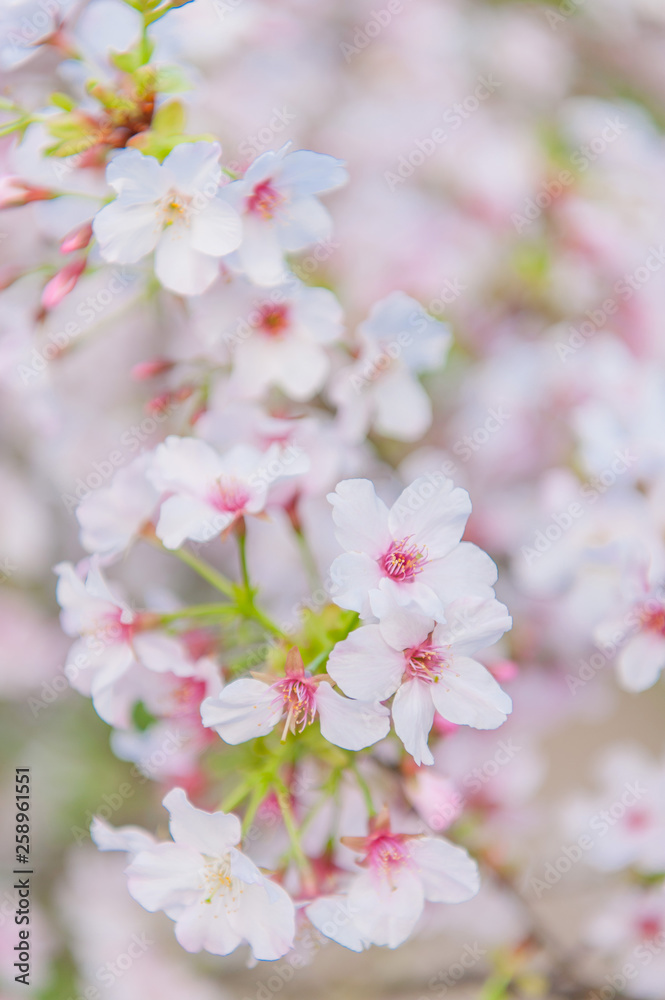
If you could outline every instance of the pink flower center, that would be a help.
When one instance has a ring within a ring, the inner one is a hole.
[[[206,685],[205,681],[194,678],[185,678],[173,691],[171,695],[172,705],[172,713],[174,716],[189,715],[198,715],[201,702],[205,696],[206,692]]]
[[[234,476],[223,476],[218,479],[214,489],[208,499],[212,506],[221,511],[233,513],[237,513],[244,510],[251,497],[250,492],[246,484],[239,481]]]
[[[434,646],[428,640],[418,646],[405,651],[404,655],[406,660],[405,674],[410,679],[416,679],[430,683],[438,682],[442,671],[448,664],[443,650]]]
[[[118,609],[105,615],[95,632],[95,636],[99,639],[106,645],[112,645],[118,643],[129,644],[132,642],[138,623],[134,618],[128,622],[122,620],[123,610],[119,607]]]
[[[259,309],[260,320],[257,324],[258,328],[266,335],[274,338],[278,337],[288,329],[290,324],[290,319],[288,306],[284,305],[265,305]]]
[[[403,835],[384,832],[369,837],[367,860],[371,869],[381,874],[389,874],[393,871],[405,865],[410,860],[410,854]]]
[[[638,932],[643,940],[655,939],[661,933],[662,927],[662,921],[656,916],[647,916],[639,919],[637,926]]]
[[[407,582],[413,580],[417,574],[421,572],[427,560],[425,547],[419,547],[414,544],[409,544],[411,535],[398,542],[392,542],[390,548],[379,560],[379,564],[387,575],[396,581]]]
[[[627,812],[624,821],[627,828],[632,831],[636,832],[647,829],[651,824],[651,816],[645,809],[632,809]]]
[[[644,606],[640,610],[640,620],[642,628],[665,635],[665,607],[660,607],[656,608]]]
[[[272,219],[279,204],[284,200],[282,195],[274,188],[270,180],[268,179],[256,185],[247,199],[247,211],[252,214],[257,215],[266,220]]]
[[[317,684],[314,679],[303,676],[287,676],[274,684],[273,689],[277,692],[277,696],[283,703],[286,714],[286,719],[282,739],[284,739],[287,731],[296,732],[302,732],[306,726],[313,722],[316,714],[316,700],[315,695]]]

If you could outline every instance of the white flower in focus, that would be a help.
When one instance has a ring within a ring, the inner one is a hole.
[[[122,553],[137,536],[142,528],[150,519],[160,498],[160,492],[147,480],[146,473],[152,458],[149,452],[141,455],[124,468],[117,470],[108,486],[91,491],[83,497],[75,512],[81,528],[80,537],[82,546],[90,552],[106,556],[114,556]]]
[[[225,337],[232,351],[233,367],[231,385],[243,398],[258,399],[270,386],[276,386],[292,399],[299,401],[310,399],[322,388],[330,370],[330,359],[324,346],[340,339],[343,331],[342,309],[333,293],[326,288],[310,288],[297,280],[271,291],[269,295],[254,296],[247,322]]]
[[[496,600],[459,599],[446,607],[447,625],[438,624],[430,618],[402,609],[387,595],[379,594],[381,624],[362,626],[336,645],[328,659],[328,671],[344,693],[353,698],[383,700],[395,694],[392,710],[396,733],[418,765],[435,763],[427,743],[436,710],[447,721],[480,729],[494,729],[502,724],[512,709],[511,699],[500,687],[486,668],[468,655],[497,641],[512,624],[506,608]]]
[[[265,507],[270,486],[284,477],[299,475],[308,467],[307,458],[293,446],[272,445],[266,452],[244,445],[238,445],[222,456],[204,442],[193,438],[182,438],[172,435],[157,447],[148,476],[156,489],[172,494],[162,503],[156,533],[168,549],[177,549],[187,538],[199,542],[207,542],[228,529],[242,516],[260,514]]]
[[[341,607],[358,612],[362,617],[379,616],[377,600],[382,593],[391,596],[397,605],[430,617],[440,622],[445,620],[445,605],[462,596],[491,597],[497,576],[496,566],[484,552],[471,543],[459,543],[472,507],[468,493],[444,477],[421,476],[404,490],[390,510],[376,495],[371,481],[365,479],[343,480],[328,497],[332,505],[337,540],[346,551],[333,561],[330,572],[334,585],[333,600]]]
[[[386,736],[389,730],[389,711],[375,700],[361,701],[344,698],[334,691],[327,675],[307,675],[299,651],[294,647],[288,654],[284,678],[243,678],[228,684],[217,697],[205,699],[200,708],[204,726],[213,727],[224,741],[233,745],[266,735],[284,718],[283,739],[287,732],[301,732],[318,717],[323,738],[345,749],[357,751],[373,744]]]
[[[275,285],[284,281],[287,275],[283,260],[284,254],[298,252],[315,243],[331,239],[332,222],[329,214],[315,195],[333,190],[346,182],[347,174],[343,162],[331,156],[302,149],[289,153],[289,142],[279,150],[262,153],[248,168],[243,178],[224,186],[222,196],[241,214],[243,221],[243,238],[236,257],[240,267],[254,283],[261,285]]]
[[[431,400],[416,375],[439,368],[445,360],[452,338],[448,326],[430,316],[417,301],[401,291],[395,291],[374,305],[368,319],[357,328],[362,349],[357,361],[337,374],[331,390],[331,399],[339,406],[342,433],[350,440],[361,441],[370,427],[383,436],[402,441],[418,441],[433,422]]]
[[[218,196],[221,169],[218,161],[221,151],[219,144],[201,141],[177,145],[161,165],[154,157],[146,156],[134,149],[123,150],[112,159],[107,168],[107,180],[118,196],[94,216],[93,229],[100,246],[102,256],[106,261],[124,264],[133,263],[155,250],[155,275],[166,288],[183,295],[200,294],[212,284],[219,272],[218,258],[235,250],[240,243],[242,227],[237,212]]]
[[[240,822],[235,815],[200,810],[191,805],[183,789],[174,787],[163,799],[163,805],[169,812],[172,841],[153,843],[149,834],[136,828],[114,830],[96,819],[92,835],[102,850],[126,849],[135,855],[126,871],[130,895],[150,912],[162,910],[175,922],[175,935],[181,946],[191,954],[204,950],[216,955],[228,955],[244,942],[250,945],[254,958],[261,960],[275,960],[291,949],[295,928],[294,903],[284,889],[265,877],[248,857],[237,849],[241,836]]]
[[[320,932],[354,951],[360,951],[372,944],[396,948],[408,938],[423,913],[425,902],[460,903],[475,896],[480,886],[477,866],[465,850],[440,837],[393,833],[390,829],[387,810],[370,822],[370,831],[368,837],[342,837],[342,844],[366,856],[359,864],[364,868],[351,882],[345,895],[321,897],[306,907],[307,917]]]

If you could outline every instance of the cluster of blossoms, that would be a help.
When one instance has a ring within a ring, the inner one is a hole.
[[[465,14],[453,0],[413,0],[370,46],[373,11],[334,47],[345,18],[289,0],[285,5],[165,0],[18,0],[0,13],[0,63],[10,83],[0,102],[0,207],[8,209],[0,249],[12,247],[0,278],[9,323],[0,343],[1,416],[11,434],[0,506],[0,617],[7,639],[0,674],[6,697],[25,700],[32,721],[70,685],[110,728],[111,749],[143,792],[97,797],[85,819],[97,851],[73,853],[61,887],[65,926],[86,980],[98,979],[105,906],[89,903],[92,931],[81,927],[88,878],[104,888],[120,926],[157,927],[135,904],[170,917],[180,949],[271,962],[302,954],[303,941],[334,941],[351,952],[398,947],[414,934],[483,942],[469,969],[493,998],[551,993],[609,1000],[608,988],[660,1000],[665,972],[664,765],[623,742],[601,751],[594,792],[536,804],[553,736],[570,723],[616,724],[616,704],[655,721],[665,659],[664,449],[665,365],[661,334],[664,203],[655,193],[665,162],[663,137],[637,105],[580,97],[561,26],[502,3]],[[577,969],[575,941],[564,961],[528,909],[544,906],[581,867],[609,896],[575,933],[609,968],[606,979]],[[155,952],[116,978],[109,1000],[142,998],[148,989],[209,1000],[208,985]],[[54,563],[62,635],[30,598]],[[605,24],[604,0],[589,0],[574,22]],[[170,840],[147,831],[165,824],[150,788],[170,815]],[[459,97],[436,112],[433,130],[431,91]],[[405,85],[398,103],[379,52]],[[25,679],[11,663],[28,644]],[[320,81],[337,59],[330,95]],[[624,0],[631,31],[642,17]],[[336,90],[335,113],[319,115]]]

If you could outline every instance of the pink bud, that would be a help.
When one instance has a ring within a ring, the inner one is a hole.
[[[144,381],[165,373],[171,370],[174,366],[174,362],[163,358],[156,358],[144,361],[134,365],[131,371],[131,377],[137,381]]]
[[[76,228],[65,237],[60,248],[61,253],[66,254],[88,247],[93,232],[91,223],[86,223],[81,226]]]
[[[34,186],[14,175],[5,175],[0,178],[0,209],[22,206],[32,201],[52,199],[57,196],[53,192],[47,189]]]
[[[502,660],[487,664],[489,671],[498,682],[502,683],[510,681],[516,678],[519,672],[517,665],[513,662],[509,660]]]
[[[45,309],[51,309],[58,305],[72,290],[75,286],[86,265],[86,258],[80,258],[61,269],[45,286],[42,293],[41,302]]]

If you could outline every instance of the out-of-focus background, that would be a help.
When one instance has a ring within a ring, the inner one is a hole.
[[[177,412],[162,422],[145,416],[149,390],[126,379],[132,364],[180,347],[178,316],[160,316],[123,286],[110,309],[97,310],[101,282],[93,275],[75,302],[38,317],[39,272],[5,291],[0,342],[0,622],[1,770],[0,997],[46,1000],[268,1000],[272,997],[380,1000],[562,996],[609,1000],[622,988],[636,998],[665,998],[665,947],[639,952],[665,929],[657,840],[664,840],[663,683],[637,694],[621,690],[614,667],[623,639],[607,645],[597,629],[626,615],[640,576],[655,586],[662,568],[665,484],[665,6],[661,0],[563,0],[557,4],[468,0],[195,0],[155,26],[160,52],[186,65],[194,85],[185,95],[191,131],[218,135],[226,163],[240,170],[258,154],[288,142],[346,159],[351,182],[327,201],[335,222],[334,242],[317,260],[305,259],[303,276],[335,289],[353,327],[377,299],[401,287],[452,328],[456,343],[445,369],[425,379],[436,409],[433,427],[417,450],[381,439],[377,453],[409,479],[424,470],[442,468],[470,492],[474,506],[468,536],[488,550],[500,567],[498,594],[512,612],[513,714],[503,729],[445,741],[437,763],[483,818],[472,836],[488,864],[480,897],[461,906],[432,908],[408,945],[356,955],[320,938],[302,946],[299,968],[286,961],[247,969],[245,954],[188,956],[176,945],[168,918],[147,913],[126,893],[123,856],[98,853],[87,832],[93,814],[165,834],[164,788],[175,780],[168,745],[153,748],[148,769],[138,770],[130,748],[99,719],[88,700],[70,689],[62,671],[69,642],[59,628],[52,567],[82,557],[74,508],[82,495],[108,481],[109,454],[119,451],[125,463],[179,425]],[[34,868],[32,986],[27,990],[9,975],[15,932],[12,880],[14,768],[31,767]],[[28,30],[49,0],[24,13],[10,2],[1,13],[3,91],[34,109],[55,89],[77,88],[76,68],[59,64],[48,46],[16,64],[14,33]],[[71,225],[54,204],[1,213],[2,278],[41,259]],[[116,571],[134,597],[159,588],[198,597],[187,570],[154,554],[130,555]],[[106,47],[124,47],[121,3],[90,0],[75,29],[103,79]],[[92,312],[77,346],[55,362],[34,350],[60,331],[87,296]],[[2,169],[42,183],[29,131],[22,146],[2,139]],[[275,613],[296,596],[257,556],[255,572]],[[586,830],[593,844],[577,858],[575,846]],[[180,779],[195,788],[198,774],[184,765]],[[493,855],[512,879],[491,875]],[[499,970],[486,990],[488,955]],[[631,825],[624,831],[629,784]]]

